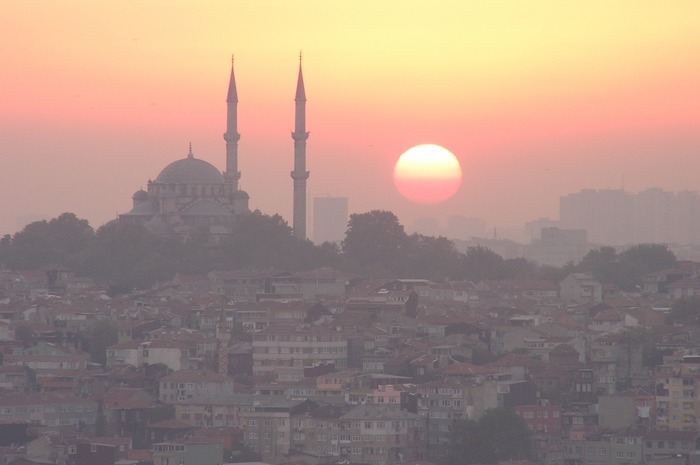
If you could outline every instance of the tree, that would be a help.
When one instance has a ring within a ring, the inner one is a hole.
[[[254,269],[277,268],[287,270],[306,270],[336,262],[339,256],[336,249],[328,246],[319,247],[307,240],[301,240],[294,236],[292,229],[280,215],[265,215],[258,211],[237,218],[232,228],[232,234],[222,241],[220,252],[215,258],[215,264],[213,269]]]
[[[87,349],[90,356],[91,361],[98,363],[104,366],[106,363],[106,353],[109,346],[116,344],[118,340],[117,329],[111,322],[102,320],[96,322],[90,329],[86,336]]]
[[[502,257],[488,248],[480,245],[468,247],[463,262],[463,271],[466,279],[476,282],[487,279],[495,279],[499,277],[503,261]]]
[[[76,217],[73,213],[65,213],[49,221],[44,220],[31,223],[12,237],[11,242],[4,238],[3,249],[9,247],[9,254],[7,250],[3,252],[10,267],[14,269],[36,269],[49,264],[57,264],[69,267],[73,266],[73,258],[87,246],[94,236],[94,232],[87,221]]]
[[[476,463],[487,464],[494,464],[500,461],[529,459],[533,458],[533,447],[530,430],[525,422],[511,409],[500,407],[487,410],[478,421],[470,420],[459,421],[455,423],[446,463],[467,465]]]
[[[0,240],[0,267],[5,266],[9,266],[9,263],[11,255],[12,236],[9,234],[5,234]]]
[[[620,287],[630,289],[637,285],[641,284],[641,278],[647,274],[675,267],[677,262],[675,255],[664,244],[640,244],[629,248],[618,255],[618,267],[616,275],[617,280],[616,284]]]
[[[461,262],[461,258],[452,241],[444,237],[434,237],[417,234],[412,234],[408,239],[405,252],[401,257],[401,265],[400,270],[403,276],[429,279],[435,281],[440,281],[450,278],[454,279],[459,276]]]
[[[603,247],[591,250],[576,267],[576,271],[592,273],[598,280],[604,283],[612,283],[623,289],[633,289],[640,284],[641,278],[647,274],[666,269],[676,267],[676,256],[663,244],[638,244],[618,254],[613,247]]]
[[[666,317],[666,324],[684,324],[697,325],[700,319],[700,297],[696,296],[686,297],[676,300],[672,305],[670,311]]]
[[[537,265],[533,262],[524,258],[521,257],[517,258],[505,259],[499,267],[499,277],[503,279],[527,279],[534,276],[537,271]]]
[[[369,212],[360,214],[351,214],[345,238],[342,243],[342,251],[345,256],[357,264],[364,267],[374,267],[386,270],[395,274],[398,270],[401,257],[406,251],[408,243],[408,237],[398,219],[391,211],[374,210]]]
[[[176,238],[165,238],[153,235],[140,224],[112,224],[99,229],[90,245],[76,260],[76,271],[80,274],[93,277],[99,281],[110,284],[118,292],[127,292],[136,288],[141,289],[150,287],[154,283],[172,278],[181,267],[181,262],[183,242]]]

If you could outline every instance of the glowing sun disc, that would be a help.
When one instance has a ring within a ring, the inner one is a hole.
[[[462,178],[462,171],[458,160],[450,151],[440,146],[432,144],[425,144],[413,147],[402,154],[395,165],[394,172],[394,183],[400,194],[409,200],[421,204],[437,204],[450,198],[458,191]]]

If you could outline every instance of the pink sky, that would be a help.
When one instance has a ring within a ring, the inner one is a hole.
[[[558,218],[558,197],[585,188],[621,188],[635,192],[654,185],[670,191],[698,190],[700,166],[700,2],[687,0],[668,6],[656,1],[528,2],[492,1],[390,2],[267,1],[209,2],[169,1],[105,3],[90,1],[47,2],[30,0],[3,4],[2,69],[0,76],[0,199],[0,234],[15,232],[18,222],[72,211],[96,227],[131,208],[131,195],[169,163],[186,155],[190,141],[196,156],[224,169],[225,100],[231,53],[235,54],[239,100],[239,163],[242,187],[251,195],[250,206],[291,219],[293,102],[299,50],[303,49],[307,105],[309,196],[348,196],[351,212],[389,208],[407,226],[420,217],[433,217],[444,224],[450,215],[485,218],[492,226],[512,226],[544,216]],[[458,156],[464,173],[463,186],[453,198],[439,205],[416,205],[401,197],[391,182],[394,164],[402,152],[422,142],[442,145]]]

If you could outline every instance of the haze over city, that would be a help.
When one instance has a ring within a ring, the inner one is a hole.
[[[169,163],[187,155],[190,141],[194,155],[223,170],[225,159],[225,103],[231,55],[235,55],[238,109],[240,187],[250,194],[250,208],[280,214],[291,224],[294,100],[299,53],[302,49],[307,101],[309,198],[326,195],[349,197],[351,211],[392,210],[406,226],[428,216],[443,223],[452,215],[484,218],[491,226],[510,227],[544,216],[557,218],[559,197],[586,188],[622,188],[634,192],[653,186],[672,191],[697,190],[700,140],[700,36],[697,32],[700,3],[676,1],[672,8],[657,2],[595,2],[559,4],[547,1],[517,2],[335,2],[164,2],[105,4],[83,1],[52,3],[28,1],[3,4],[0,140],[2,147],[0,234],[11,233],[30,221],[70,211],[97,227],[131,208],[131,195]],[[402,197],[391,182],[394,165],[403,151],[423,143],[440,144],[455,154],[464,171],[461,187],[451,199],[436,205],[419,205]]]

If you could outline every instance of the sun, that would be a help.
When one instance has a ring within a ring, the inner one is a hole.
[[[401,195],[414,202],[427,205],[440,203],[452,197],[459,189],[462,178],[462,171],[458,160],[450,151],[438,145],[430,144],[425,144],[412,147],[401,155],[396,163],[394,170],[394,184]]]

